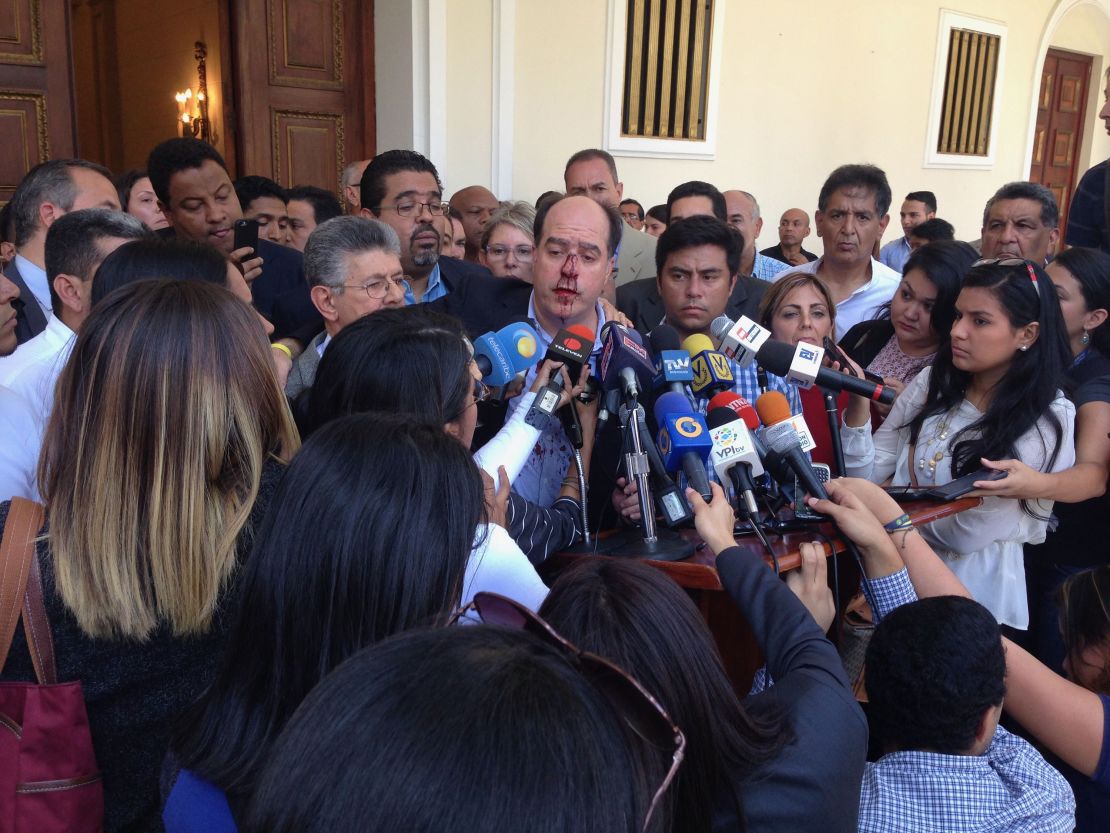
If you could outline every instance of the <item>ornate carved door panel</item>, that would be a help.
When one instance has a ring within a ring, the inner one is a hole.
[[[1078,163],[1085,122],[1085,115],[1092,60],[1089,56],[1053,49],[1049,49],[1042,73],[1033,158],[1031,164],[1030,181],[1041,183],[1055,194],[1061,212],[1060,229],[1066,228],[1067,214],[1079,174]]]
[[[282,185],[307,184],[327,188],[341,196],[341,171],[348,162],[373,155],[375,138],[374,105],[373,4],[365,0],[236,0],[232,3],[233,61],[236,85],[238,173],[268,175]]]
[[[47,158],[73,156],[75,129],[68,36],[68,6],[66,0],[0,0],[0,150],[0,203],[7,202],[26,171]]]

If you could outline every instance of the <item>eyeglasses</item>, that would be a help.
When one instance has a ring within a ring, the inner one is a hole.
[[[971,267],[988,266],[995,265],[1005,267],[1017,266],[1024,265],[1038,295],[1040,297],[1040,287],[1037,279],[1033,262],[1022,258],[984,258],[973,263]]]
[[[523,630],[576,659],[583,674],[607,699],[617,712],[642,739],[662,749],[673,748],[672,762],[663,782],[655,792],[644,821],[644,830],[648,829],[653,814],[662,797],[673,782],[684,757],[686,742],[684,735],[660,703],[629,674],[605,658],[579,649],[563,637],[533,611],[513,600],[494,593],[482,592],[476,594],[473,600],[454,614],[447,624],[451,624],[474,609],[483,622]]]
[[[482,380],[478,379],[474,383],[474,387],[473,391],[475,404],[476,404],[486,401],[491,396],[491,389]]]
[[[405,201],[392,205],[380,205],[378,209],[393,209],[399,216],[406,217],[421,214],[421,209],[426,208],[431,216],[447,216],[450,207],[449,203],[434,201],[425,203],[413,201]]]
[[[518,260],[525,262],[531,262],[533,259],[535,247],[530,245],[520,245],[513,247],[498,245],[485,246],[486,255],[491,259],[499,260],[506,258],[511,251]]]
[[[408,275],[403,275],[399,278],[387,277],[381,280],[377,280],[364,284],[341,284],[337,287],[345,288],[360,289],[364,290],[368,297],[373,300],[380,300],[386,297],[389,291],[390,286],[395,284],[403,290],[410,279]]]

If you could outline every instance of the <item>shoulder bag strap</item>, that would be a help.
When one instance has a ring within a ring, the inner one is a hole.
[[[42,505],[22,498],[12,498],[0,546],[0,671],[6,662],[21,611],[28,603],[28,577],[34,572],[40,610],[42,605],[42,594],[35,551],[35,539],[42,526],[44,514]],[[33,648],[31,652],[37,676],[41,683],[40,663],[35,657],[36,652]],[[34,638],[30,627],[25,627],[29,646]]]

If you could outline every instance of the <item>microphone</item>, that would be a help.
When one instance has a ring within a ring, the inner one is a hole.
[[[662,324],[650,333],[652,343],[655,349],[655,388],[664,387],[672,391],[685,395],[685,385],[693,382],[694,376],[691,367],[691,358],[689,353],[681,349],[678,333],[670,325]]]
[[[482,381],[491,388],[504,387],[519,373],[538,363],[538,334],[527,322],[514,322],[499,330],[486,333],[473,342],[475,361],[482,375]]]
[[[560,330],[552,341],[543,360],[552,360],[563,363],[571,379],[577,379],[582,367],[589,361],[594,341],[594,334],[587,327],[580,325],[572,325],[569,329]],[[552,376],[552,380],[539,391],[532,409],[548,416],[554,415],[563,390],[562,370]]]
[[[688,482],[706,501],[711,500],[712,495],[704,463],[713,447],[704,419],[693,411],[686,397],[675,392],[666,392],[656,400],[654,412],[659,427],[658,446],[667,471],[676,471],[680,468],[685,472]]]
[[[683,348],[691,357],[691,367],[693,375],[692,389],[696,397],[707,399],[717,392],[732,389],[736,383],[727,357],[716,351],[710,339],[702,334],[695,334],[688,337],[683,343]]]
[[[764,439],[772,450],[780,454],[796,475],[805,492],[814,497],[827,500],[828,496],[822,483],[817,477],[799,445],[797,434],[790,422],[781,422],[764,428]]]
[[[734,361],[742,368],[749,366],[755,359],[760,348],[771,336],[770,331],[743,315],[736,323],[725,315],[716,317],[710,326],[710,331],[720,344],[720,352]]]
[[[813,378],[818,386],[840,391],[844,390],[882,404],[893,404],[897,395],[894,390],[879,383],[820,367],[819,362]],[[768,342],[759,350],[759,361],[771,371],[780,375],[785,375],[804,359],[800,352],[781,342]],[[817,347],[799,344],[798,347],[808,351],[824,351]]]
[[[655,370],[651,356],[643,345],[638,333],[610,320],[602,329],[603,347],[598,367],[604,389],[619,389],[627,399],[636,398],[652,385]]]
[[[827,496],[824,488],[814,473],[801,442],[795,416],[791,418],[789,406],[784,395],[776,391],[771,391],[760,396],[756,404],[756,408],[765,425],[763,432],[763,440],[771,452],[780,456],[785,464],[793,471],[798,480],[809,494],[821,498]],[[806,434],[809,433],[802,418],[801,422]]]
[[[751,518],[759,513],[754,494],[756,488],[753,478],[764,473],[763,465],[747,426],[731,408],[717,407],[708,411],[707,418],[712,446],[710,461],[720,482],[724,483],[730,478],[746,515]]]
[[[803,452],[810,452],[816,448],[816,443],[806,423],[802,414],[792,415],[786,396],[777,391],[768,391],[757,399],[755,408],[763,424],[767,426],[783,422],[790,422],[798,437],[799,443]]]

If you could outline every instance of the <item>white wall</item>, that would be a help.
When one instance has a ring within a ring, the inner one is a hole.
[[[1031,113],[1044,49],[1051,45],[1096,55],[1110,55],[1110,0],[909,0],[862,0],[836,5],[819,0],[797,0],[788,7],[727,0],[717,158],[707,161],[617,157],[625,192],[647,206],[664,200],[671,187],[688,179],[705,179],[723,188],[745,188],[758,196],[768,223],[760,243],[773,245],[778,215],[791,206],[813,211],[821,182],[838,163],[868,161],[885,169],[895,196],[894,211],[907,190],[928,189],[937,192],[941,216],[954,223],[961,238],[978,238],[983,203],[1000,184],[1027,177],[1031,135]],[[608,0],[512,0],[515,20],[513,48],[512,142],[501,153],[511,155],[512,191],[499,197],[533,200],[546,189],[561,189],[564,160],[579,148],[604,146]],[[941,7],[1007,24],[1005,72],[996,129],[997,157],[992,170],[929,169],[923,165]],[[491,184],[493,11],[499,0],[445,0],[443,16],[447,42],[444,74],[446,167],[441,171],[449,193],[467,184]],[[1110,156],[1110,140],[1096,119],[1105,64],[1100,57],[1095,65],[1082,158],[1085,164]],[[382,57],[378,54],[379,149],[396,146],[381,142],[389,103],[383,95]],[[378,20],[393,3],[385,0],[376,4]],[[899,234],[896,216],[886,238]],[[820,252],[819,242],[812,237],[806,244]]]

